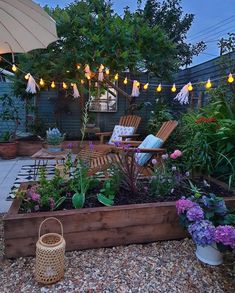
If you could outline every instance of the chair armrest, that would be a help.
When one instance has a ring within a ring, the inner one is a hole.
[[[111,136],[112,134],[112,132],[99,132],[101,133],[96,133],[97,136]]]
[[[142,153],[164,153],[165,151],[165,149],[159,148],[153,148],[149,149],[145,148],[143,149],[139,149],[139,152]],[[128,148],[127,150],[129,151],[136,152],[136,148]],[[117,147],[118,150],[123,151],[123,148],[121,147]]]
[[[140,145],[142,141],[112,141],[115,143],[119,143],[121,147],[122,144],[123,145],[138,146]]]
[[[123,139],[130,138],[134,137],[132,138],[140,136],[140,134],[133,134],[131,135],[120,135],[118,136],[122,138]]]
[[[107,137],[111,136],[112,134],[112,132],[99,132],[101,133],[96,133],[97,136],[100,136],[100,144],[103,144],[104,142],[104,138]]]

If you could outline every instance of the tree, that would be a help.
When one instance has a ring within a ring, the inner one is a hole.
[[[194,18],[194,14],[183,14],[183,11],[181,5],[182,0],[165,0],[162,2],[158,0],[147,0],[143,12],[143,17],[150,27],[160,26],[165,32],[171,41],[176,45],[178,58],[180,61],[180,65],[189,65],[192,61],[192,57],[199,54],[206,47],[204,42],[200,42],[194,45],[186,42],[186,35],[192,24]]]

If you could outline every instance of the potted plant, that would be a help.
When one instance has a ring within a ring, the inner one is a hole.
[[[47,148],[48,152],[61,152],[62,150],[62,145],[61,145],[64,140],[65,136],[65,134],[62,134],[58,128],[49,128],[46,132],[46,138]]]
[[[17,153],[17,143],[15,140],[16,136],[16,132],[19,125],[20,124],[19,109],[15,103],[12,96],[6,94],[0,97],[0,116],[1,126],[3,126],[4,131],[0,132],[0,156],[4,159],[11,159],[16,157]]]
[[[223,261],[221,251],[235,249],[235,215],[229,212],[226,206],[223,198],[214,196],[214,194],[204,195],[197,193],[197,195],[190,198],[183,198],[177,201],[176,204],[177,211],[180,218],[180,222],[183,227],[187,229],[197,247],[196,251],[196,255],[200,261],[212,265],[220,265]]]
[[[95,126],[96,118],[94,113],[89,113],[87,127],[90,128],[94,128]]]

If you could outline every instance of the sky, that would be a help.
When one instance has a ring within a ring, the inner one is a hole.
[[[194,21],[188,33],[188,39],[191,43],[195,43],[202,40],[206,42],[207,48],[200,56],[194,57],[193,62],[191,66],[199,64],[216,57],[219,55],[219,50],[217,44],[217,40],[222,37],[226,37],[228,32],[235,32],[235,0],[182,0],[182,5],[184,13],[190,13],[195,14]],[[137,6],[137,0],[113,0],[114,8],[121,15],[124,7],[129,6],[131,10],[135,10]],[[45,5],[54,6],[59,5],[63,7],[72,2],[71,0],[37,0],[35,1],[41,5]],[[143,4],[145,1],[143,0]]]

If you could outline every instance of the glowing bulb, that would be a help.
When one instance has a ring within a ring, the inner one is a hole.
[[[56,86],[54,81],[52,81],[51,86],[51,88],[55,88]]]
[[[63,89],[67,89],[68,87],[66,83],[64,81],[62,84]]]
[[[15,72],[17,71],[17,68],[15,64],[13,64],[12,67],[12,71]]]
[[[103,64],[100,65],[100,70],[104,70],[104,68],[105,68]]]
[[[45,83],[41,77],[39,84],[41,84],[39,85],[43,87],[45,84]]]
[[[29,73],[25,75],[25,79],[28,80],[30,75]]]
[[[172,92],[176,92],[176,85],[174,83],[171,89]]]
[[[125,85],[128,83],[127,77],[126,77],[123,82]]]
[[[70,71],[68,70],[66,70],[66,73],[70,73]]]
[[[142,87],[146,90],[147,90],[149,85],[149,83],[147,83]]]
[[[92,78],[90,77],[92,76],[88,75],[85,77],[89,80]]]
[[[157,92],[161,92],[162,91],[162,87],[160,83],[156,89]]]
[[[193,89],[193,87],[190,81],[188,84],[188,91],[192,91]]]
[[[72,88],[74,85],[74,83],[71,83]]]
[[[119,77],[118,72],[114,77],[115,80],[118,80]]]
[[[210,79],[209,78],[205,86],[207,88],[205,89],[210,89],[212,86]]]
[[[106,75],[109,75],[110,74],[110,70],[107,68],[105,72]]]
[[[140,82],[136,81],[136,86],[139,87],[140,86]]]
[[[234,78],[232,74],[230,73],[227,81],[229,82],[227,83],[233,83],[234,82]]]
[[[85,82],[82,78],[80,82],[82,83],[80,84],[82,84],[86,83]]]
[[[78,71],[81,67],[81,66],[82,65],[78,64],[76,66]]]

